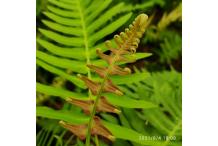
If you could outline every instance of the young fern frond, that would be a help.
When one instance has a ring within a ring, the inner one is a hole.
[[[91,134],[94,135],[100,135],[105,137],[111,140],[114,140],[114,138],[109,131],[105,130],[106,128],[102,126],[99,118],[94,115],[98,109],[99,105],[99,101],[106,100],[102,94],[106,92],[110,92],[121,96],[123,94],[119,88],[114,85],[110,79],[110,75],[126,75],[131,73],[131,70],[127,68],[123,69],[116,64],[122,61],[132,61],[125,57],[124,55],[132,54],[136,52],[140,39],[145,31],[146,24],[148,16],[144,14],[140,14],[130,26],[125,31],[120,33],[120,35],[115,35],[114,38],[117,47],[115,49],[110,41],[106,41],[106,45],[111,52],[111,54],[107,55],[102,52],[98,49],[97,54],[104,60],[108,63],[108,67],[100,67],[93,65],[89,64],[87,65],[90,69],[94,71],[102,78],[101,82],[92,81],[92,80],[84,76],[79,75],[80,79],[82,79],[90,90],[92,94],[96,96],[93,107],[91,106],[85,106],[88,104],[92,104],[93,102],[71,100],[72,104],[78,105],[84,109],[85,111],[90,110],[91,115],[88,124],[88,130],[86,134],[86,125],[82,125],[76,126],[70,125],[64,122],[60,122],[61,125],[66,128],[71,130],[74,134],[78,128],[83,129],[83,133],[75,133],[82,139],[84,139],[86,135],[86,146],[90,146],[90,138]],[[109,104],[102,104],[102,106],[109,106]],[[117,110],[114,107],[113,111]],[[104,109],[109,109],[108,107]]]
[[[103,81],[101,83],[100,87],[97,91],[97,95],[88,125],[88,130],[86,140],[86,146],[89,146],[90,141],[90,137],[92,125],[98,103],[99,100],[102,95],[102,93],[106,91],[116,93],[114,94],[122,95],[122,94],[117,87],[115,87],[109,79],[109,76],[113,74],[116,70],[116,63],[123,57],[122,55],[130,53],[135,53],[138,46],[139,41],[140,42],[139,37],[140,39],[145,31],[145,27],[148,16],[144,14],[142,14],[137,17],[133,23],[133,25],[129,25],[130,29],[126,29],[125,32],[121,32],[120,35],[115,35],[115,37],[114,38],[118,48],[114,49],[109,41],[106,42],[106,46],[110,49],[111,53],[110,56],[105,55],[99,56],[103,59],[106,60],[109,65],[107,69],[106,70],[102,70],[104,76],[101,76],[101,74],[96,71],[101,77],[103,77]],[[122,73],[116,72],[117,74],[122,75]],[[131,73],[131,71],[127,69],[127,72]],[[92,91],[93,89],[88,88]]]

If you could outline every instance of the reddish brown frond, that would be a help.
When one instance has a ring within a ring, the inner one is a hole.
[[[86,114],[90,114],[93,107],[94,101],[95,100],[81,100],[72,98],[68,98],[67,101],[72,104],[77,106],[83,109],[83,110]],[[102,96],[99,101],[98,105],[97,106],[97,112],[104,112],[115,113],[119,114],[120,112],[116,107],[109,103],[105,97],[103,96]]]
[[[102,52],[98,49],[97,48],[96,52],[100,58],[104,60],[109,64],[112,62],[113,57],[109,55],[107,55]]]
[[[94,119],[93,125],[91,129],[91,135],[99,135],[104,137],[112,141],[116,140],[115,139],[115,138],[106,127],[103,126],[99,117],[95,116]],[[60,121],[59,124],[70,131],[75,135],[79,137],[82,141],[83,140],[86,138],[87,124],[77,125],[70,124],[66,122],[62,121]]]
[[[104,137],[112,141],[116,140],[115,139],[115,138],[107,128],[103,126],[102,122],[101,124],[101,119],[99,117],[95,116],[94,119],[94,125],[91,131],[91,134],[95,135],[99,135]]]
[[[99,82],[95,82],[89,79],[87,78],[89,77],[79,75],[80,79],[84,81],[87,87],[89,88],[93,95],[97,95],[100,88],[100,84],[101,85]]]
[[[131,73],[131,70],[128,68],[124,68],[124,69],[116,65],[114,65],[112,69],[109,73],[111,75],[126,75]],[[107,68],[103,67],[99,67],[94,65],[87,65],[90,69],[96,72],[100,77],[104,78],[107,72]]]
[[[122,94],[123,96],[123,94],[118,87],[117,87],[113,84],[111,80],[107,80],[105,84],[104,89],[105,92],[109,92],[114,93],[121,96]]]
[[[92,105],[93,107],[94,101],[92,100],[82,100],[70,98],[67,99],[68,102],[81,108],[82,108],[85,114],[90,114],[91,109],[92,111]]]
[[[104,112],[115,113],[119,114],[121,111],[116,108],[116,107],[109,103],[105,97],[103,96],[101,96],[101,97],[98,104],[97,108],[97,112],[102,111]]]
[[[102,112],[118,113],[120,112],[116,107],[109,103],[106,99],[102,94],[106,92],[113,93],[119,95],[123,95],[120,89],[115,85],[114,85],[110,79],[110,75],[126,75],[131,73],[131,70],[128,68],[122,68],[118,66],[118,62],[123,62],[121,61],[131,62],[135,60],[129,57],[133,53],[135,53],[141,38],[145,30],[147,23],[148,16],[144,14],[140,14],[134,21],[133,24],[129,25],[129,28],[125,29],[125,32],[122,32],[118,35],[114,35],[114,39],[116,47],[115,48],[109,40],[105,42],[106,47],[111,51],[110,55],[105,54],[99,49],[96,50],[96,52],[100,58],[104,60],[108,63],[108,67],[99,67],[91,64],[87,65],[91,70],[96,72],[103,79],[101,82],[97,82],[93,81],[87,77],[83,76],[79,76],[81,80],[83,80],[93,95],[97,96],[96,97],[95,101],[90,99],[89,101],[80,100],[76,99],[69,99],[68,101],[73,104],[82,108],[86,113],[91,115],[89,120],[88,127],[86,124],[82,125],[72,125],[61,121],[60,124],[64,127],[68,129],[80,138],[84,139],[86,135],[86,129],[88,132],[87,141],[86,141],[89,146],[90,142],[90,135],[99,135],[113,141],[115,139],[108,129],[105,128],[99,118],[95,116],[96,111],[99,112],[104,111]],[[90,73],[89,76],[90,78]]]
[[[116,65],[114,65],[113,68],[110,73],[112,75],[126,75],[131,73],[131,70],[128,68],[124,68],[124,69]]]
[[[90,89],[93,95],[97,95],[101,87],[101,84],[99,82],[95,82],[89,79],[85,76],[79,76],[81,80],[83,80],[88,88]],[[123,93],[113,84],[111,80],[107,80],[104,86],[103,87],[102,91],[105,92],[109,92],[114,93],[118,95],[123,95]]]
[[[75,135],[77,136],[82,140],[83,140],[87,137],[86,136],[87,125],[74,125],[67,123],[63,121],[60,121],[59,124],[70,131]]]
[[[90,69],[96,72],[100,77],[104,78],[106,74],[107,70],[108,69],[104,67],[100,67],[93,65],[87,65]]]

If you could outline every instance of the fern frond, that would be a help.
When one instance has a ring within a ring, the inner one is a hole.
[[[163,63],[165,62],[169,64],[172,64],[172,60],[178,59],[180,57],[182,50],[182,37],[177,32],[171,31],[166,31],[166,30],[160,33],[160,37],[163,38],[163,42],[160,45],[160,49],[155,50],[155,51],[160,57],[160,62]]]
[[[139,131],[145,135],[154,135],[167,136],[175,139],[171,141],[169,139],[165,141],[163,145],[170,145],[173,143],[180,145],[182,136],[182,130],[181,132],[182,125],[181,120],[182,122],[182,109],[181,105],[182,101],[181,90],[181,73],[174,71],[167,71],[159,73],[152,73],[151,76],[139,82],[127,85],[125,91],[127,90],[129,91],[125,93],[130,97],[134,98],[136,97],[142,100],[149,101],[154,104],[158,105],[158,108],[146,109],[141,112],[131,109],[121,109],[124,114],[121,118],[122,123],[126,126],[130,126],[137,131]],[[143,123],[147,123],[146,126],[146,131],[140,131],[145,128]],[[149,132],[150,134],[146,133]]]
[[[93,95],[97,95],[92,108],[91,110],[91,105],[89,106],[86,104],[92,104],[92,100],[88,102],[75,100],[74,99],[70,100],[71,103],[81,107],[87,112],[85,113],[91,113],[88,125],[88,130],[86,136],[86,125],[75,126],[67,123],[61,122],[61,125],[68,129],[72,132],[75,133],[77,128],[81,128],[84,132],[75,134],[81,138],[86,138],[86,145],[89,146],[91,133],[94,135],[101,135],[111,140],[115,139],[110,133],[103,130],[105,128],[101,126],[100,119],[96,121],[94,120],[98,117],[95,117],[96,110],[100,108],[99,102],[106,98],[101,94],[108,92],[114,93],[118,95],[124,95],[112,82],[109,78],[110,75],[125,75],[131,73],[131,70],[127,68],[123,69],[116,65],[116,63],[128,60],[128,58],[125,58],[123,55],[135,53],[141,38],[145,30],[147,20],[148,16],[144,14],[140,14],[135,20],[132,25],[129,26],[130,29],[126,29],[125,32],[121,32],[120,35],[115,35],[114,37],[115,43],[116,41],[117,48],[113,48],[111,42],[109,41],[106,42],[106,46],[108,47],[111,52],[110,56],[105,54],[99,50],[97,50],[97,54],[104,60],[108,63],[108,67],[104,68],[92,65],[87,65],[90,69],[95,71],[99,76],[103,78],[103,82],[97,82],[93,81],[87,77],[79,75],[80,79],[83,80]],[[113,111],[118,109],[112,108],[105,99],[105,103],[100,105],[105,107],[106,111],[115,112]],[[104,111],[102,106],[102,111]]]
[[[124,14],[117,16],[120,14],[120,10],[125,7],[125,3],[121,3],[115,4],[111,9],[110,6],[113,0],[106,0],[100,1],[96,0],[92,1],[88,1],[76,0],[68,1],[48,0],[47,11],[42,13],[49,19],[43,19],[42,22],[47,28],[40,28],[38,29],[42,36],[37,38],[37,42],[41,47],[48,51],[37,50],[37,59],[44,62],[49,64],[56,68],[69,69],[74,73],[89,74],[91,77],[90,69],[86,67],[86,63],[92,63],[98,65],[104,65],[104,62],[96,56],[96,48],[104,46],[100,41],[116,30],[121,26],[131,17],[131,13]],[[148,56],[150,54],[144,53],[136,54],[136,59],[140,59]],[[75,86],[81,87],[76,80],[70,80]],[[48,71],[54,73],[54,69],[47,68]],[[64,79],[69,80],[68,76],[62,76]],[[105,48],[101,51],[106,51],[109,49]],[[104,25],[109,22],[111,22],[108,26]],[[115,18],[112,23],[110,19]],[[37,64],[41,66],[42,62]]]

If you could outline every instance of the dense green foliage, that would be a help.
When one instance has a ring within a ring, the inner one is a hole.
[[[124,76],[112,76],[111,79],[125,94],[124,96],[118,96],[107,92],[106,98],[112,104],[119,107],[122,112],[118,115],[106,113],[101,113],[97,114],[103,119],[103,124],[116,138],[115,142],[111,142],[100,137],[92,137],[92,145],[96,145],[96,141],[102,146],[106,146],[111,145],[115,146],[164,145],[181,145],[182,136],[181,123],[182,116],[181,73],[181,5],[179,0],[172,3],[167,1],[160,0],[132,1],[127,0],[123,1],[101,0],[37,0],[37,49],[36,53],[37,73],[37,81],[36,85],[37,97],[37,146],[54,145],[59,146],[66,146],[70,145],[83,146],[84,142],[57,123],[61,120],[74,124],[81,124],[88,123],[89,118],[83,112],[80,108],[66,102],[67,98],[81,99],[85,101],[89,100],[89,92],[83,81],[76,77],[78,73],[90,77],[96,81],[100,81],[100,78],[85,65],[90,64],[103,66],[107,66],[106,62],[98,57],[95,49],[100,48],[103,52],[108,53],[108,48],[104,47],[104,40],[111,40],[114,45],[113,36],[121,31],[129,25],[135,16],[143,12],[149,15],[149,19],[150,23],[139,47],[136,54],[125,57],[138,60],[136,63],[120,63],[121,66],[129,66],[135,70],[132,74]],[[162,139],[152,140],[142,140],[146,137],[160,136]],[[172,140],[163,139],[167,137],[176,138]]]

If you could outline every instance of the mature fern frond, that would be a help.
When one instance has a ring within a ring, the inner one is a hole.
[[[172,64],[172,60],[178,59],[181,54],[182,50],[182,37],[177,33],[173,31],[166,31],[166,30],[160,33],[160,37],[163,38],[163,42],[160,45],[160,49],[156,49],[155,51],[160,57],[160,62],[163,63],[165,62],[169,64]]]
[[[181,83],[181,73],[174,71],[168,71],[157,73],[152,73],[151,76],[146,79],[136,83],[127,85],[125,91],[127,90],[129,91],[125,93],[130,97],[143,99],[147,101],[150,101],[155,104],[159,105],[159,107],[154,109],[148,109],[140,111],[135,110],[131,109],[122,109],[123,115],[119,116],[123,126],[127,127],[132,128],[142,133],[147,136],[161,136],[164,141],[163,146],[174,144],[181,145],[182,133],[182,109],[181,104],[182,106]],[[163,139],[167,137],[170,139]]]

